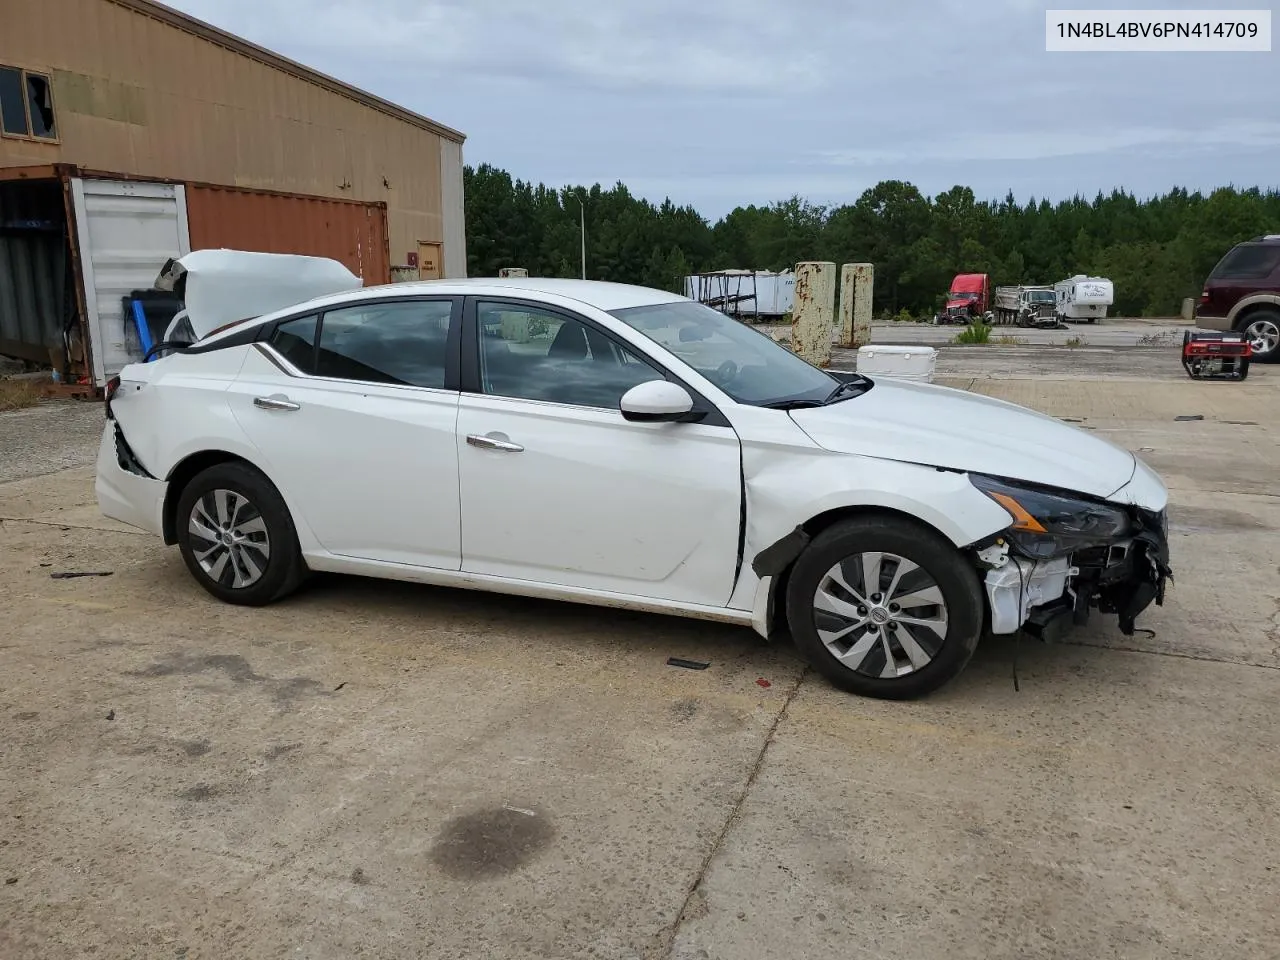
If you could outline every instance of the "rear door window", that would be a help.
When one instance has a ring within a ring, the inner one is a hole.
[[[314,373],[315,365],[315,335],[319,317],[310,316],[287,321],[279,324],[272,334],[269,342],[281,355],[300,371],[307,373]]]
[[[1280,244],[1244,244],[1236,247],[1226,255],[1213,272],[1212,278],[1221,280],[1242,279],[1262,279],[1268,277],[1280,264]]]
[[[320,376],[367,382],[438,388],[445,387],[449,331],[453,306],[453,300],[385,302],[372,301],[326,312],[321,319],[315,373]]]

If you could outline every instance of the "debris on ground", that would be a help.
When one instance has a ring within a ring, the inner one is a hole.
[[[1205,419],[1204,415],[1198,414],[1196,415],[1179,415],[1174,418],[1175,421],[1200,421]]]
[[[710,666],[710,662],[692,660],[674,657],[671,657],[666,661],[667,665],[694,670],[702,670],[706,669]]]
[[[115,713],[114,709],[110,709],[105,718],[105,719],[112,722],[115,718]]]
[[[108,577],[113,575],[113,571],[65,571],[63,572],[55,572],[49,575],[53,579],[69,579],[87,577]]]
[[[767,688],[771,687],[771,682],[764,678],[759,678],[755,681],[758,686],[768,689]]]

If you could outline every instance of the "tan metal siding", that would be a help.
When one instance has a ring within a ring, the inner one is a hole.
[[[192,249],[229,248],[271,253],[289,253],[328,257],[338,260],[363,279],[366,286],[390,282],[386,212],[384,205],[278,194],[206,185],[190,185],[187,189],[187,219]]]
[[[117,171],[137,176],[251,187],[332,198],[386,203],[391,260],[398,263],[422,241],[447,242],[442,204],[441,135],[189,31],[107,0],[0,0],[4,10],[0,41],[0,62],[48,72],[53,78],[59,144],[0,138],[0,166],[70,163],[90,170]]]

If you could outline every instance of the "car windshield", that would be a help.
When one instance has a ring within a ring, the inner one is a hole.
[[[1042,303],[1040,302],[1051,303],[1055,302],[1055,294],[1051,291],[1032,291],[1028,293],[1030,302]]]
[[[977,299],[977,293],[969,291],[951,291],[948,295],[950,299],[971,300]]]
[[[831,401],[844,382],[802,360],[768,336],[700,303],[684,300],[612,311],[612,315],[668,350],[719,387],[737,402],[758,406],[810,406]]]

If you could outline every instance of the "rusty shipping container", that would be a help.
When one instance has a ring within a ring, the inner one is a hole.
[[[386,207],[385,203],[337,200],[223,186],[189,184],[186,191],[188,224],[191,249],[228,248],[261,252],[300,254],[329,257],[341,262],[363,279],[366,286],[391,282]]]

